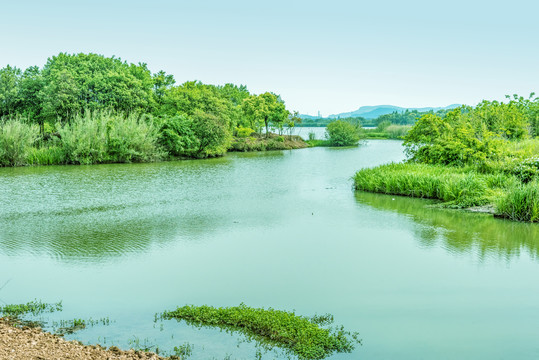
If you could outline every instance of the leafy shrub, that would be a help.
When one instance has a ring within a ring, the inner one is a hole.
[[[165,319],[171,319],[184,320],[189,324],[197,326],[212,326],[240,332],[247,336],[260,342],[269,347],[278,346],[303,359],[323,359],[337,352],[351,352],[359,341],[357,333],[346,332],[341,326],[335,329],[327,329],[319,327],[320,323],[328,323],[332,322],[332,317],[327,315],[319,318],[312,319],[296,315],[292,312],[281,311],[272,309],[252,308],[240,303],[239,307],[217,308],[209,306],[188,306],[180,307],[173,311],[165,312],[159,316]]]
[[[340,120],[336,120],[329,123],[326,129],[326,137],[330,142],[332,146],[356,146],[361,138],[360,133],[360,129],[359,125],[354,125],[348,122]]]
[[[430,114],[422,116],[406,135],[404,144],[406,154],[411,161],[434,164],[439,164],[460,166],[483,163],[488,159],[495,159],[501,156],[503,149],[503,141],[484,126],[480,126],[477,130],[462,114],[463,109],[459,108],[449,113],[444,119],[436,115]]]
[[[177,116],[165,118],[161,127],[159,135],[159,142],[168,153],[173,156],[187,156],[193,152],[197,143],[197,140],[192,130],[191,120],[187,116],[181,115],[177,115]]]
[[[239,137],[244,138],[250,136],[254,131],[253,129],[246,127],[239,126],[236,130],[236,136]]]

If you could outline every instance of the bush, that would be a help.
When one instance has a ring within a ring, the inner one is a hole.
[[[360,133],[360,129],[359,125],[354,125],[348,122],[340,120],[336,120],[329,123],[326,129],[326,137],[329,141],[332,146],[356,146],[361,138]]]
[[[27,164],[27,158],[29,150],[39,138],[39,126],[32,124],[27,124],[19,120],[11,119],[0,123],[0,166],[19,166]]]
[[[517,184],[507,190],[507,194],[496,202],[496,209],[497,213],[512,220],[534,222],[539,222],[539,181],[534,181],[527,184]]]
[[[176,156],[188,156],[193,153],[197,143],[197,140],[192,130],[191,120],[186,116],[178,115],[173,117],[166,117],[162,124],[159,135],[159,142],[168,153],[169,155]]]
[[[240,126],[236,128],[236,136],[242,138],[244,138],[250,136],[254,131],[253,129],[246,127],[245,127]]]
[[[161,154],[157,145],[158,135],[157,129],[152,122],[136,114],[132,114],[128,116],[118,113],[100,111],[92,112],[88,111],[83,115],[78,115],[68,124],[56,126],[61,138],[61,143],[65,153],[67,163],[78,164],[89,164],[115,162],[137,162],[154,160],[160,158]]]

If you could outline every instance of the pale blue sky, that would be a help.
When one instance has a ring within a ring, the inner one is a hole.
[[[178,83],[194,79],[213,84],[235,83],[247,85],[251,92],[272,91],[281,95],[290,109],[314,115],[319,109],[323,115],[354,110],[363,105],[391,104],[405,107],[444,106],[454,103],[476,104],[482,99],[503,99],[505,94],[539,92],[539,1],[453,1],[449,2],[421,1],[292,1],[113,1],[2,1],[0,27],[0,68],[9,64],[24,68],[33,65],[43,66],[47,58],[60,52],[90,52],[119,57],[129,62],[146,62],[152,71],[164,70],[174,75]]]

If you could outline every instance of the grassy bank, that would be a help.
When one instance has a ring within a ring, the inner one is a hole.
[[[281,136],[271,133],[267,137],[254,132],[245,136],[230,136],[227,141],[215,147],[216,151],[210,152],[207,143],[214,133],[214,128],[200,134],[194,133],[183,118],[171,125],[171,119],[164,120],[145,115],[116,113],[108,111],[79,114],[67,123],[45,124],[43,132],[38,125],[21,118],[0,121],[0,166],[54,165],[149,162],[155,161],[206,157],[223,155],[228,151],[256,151],[300,149],[309,145],[298,136]],[[178,127],[171,130],[172,125]]]
[[[491,204],[498,215],[513,220],[535,222],[539,221],[539,132],[539,99],[532,93],[528,99],[515,95],[506,103],[495,101],[483,101],[475,107],[461,106],[441,116],[437,114],[425,114],[407,131],[403,145],[409,162],[402,164],[392,164],[359,171],[354,177],[355,189],[391,194],[438,199],[442,201],[444,206],[464,207]]]
[[[413,126],[407,125],[399,125],[382,123],[378,127],[370,129],[363,129],[363,134],[364,138],[369,139],[403,139],[412,127]]]
[[[443,201],[444,205],[461,208],[488,204],[505,192],[507,188],[519,182],[514,176],[501,173],[495,174],[482,174],[471,168],[452,168],[436,165],[400,163],[384,165],[375,168],[359,170],[354,177],[354,185],[356,190],[400,195],[423,198],[437,199]]]
[[[423,198],[436,199],[442,201],[441,206],[463,208],[484,205],[492,205],[497,215],[513,220],[539,222],[539,183],[535,178],[525,184],[519,176],[507,171],[499,171],[488,173],[481,172],[473,167],[453,167],[413,163],[400,163],[383,165],[375,168],[363,169],[357,172],[354,177],[354,186],[356,190]]]
[[[267,136],[264,134],[253,133],[248,136],[235,136],[232,141],[228,151],[235,151],[239,152],[254,151],[281,150],[299,149],[308,147],[308,144],[299,136],[279,135],[271,133]]]

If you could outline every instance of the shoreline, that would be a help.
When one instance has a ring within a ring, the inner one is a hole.
[[[15,327],[11,321],[7,318],[0,318],[0,358],[14,360],[58,359],[89,360],[105,360],[110,359],[133,360],[137,359],[154,360],[174,359],[175,357],[164,358],[154,353],[137,350],[121,350],[113,345],[107,349],[98,345],[84,345],[76,340],[68,341],[61,337],[44,331],[40,327],[32,328],[25,326],[21,328]]]

